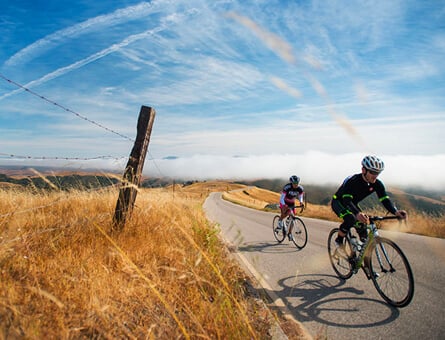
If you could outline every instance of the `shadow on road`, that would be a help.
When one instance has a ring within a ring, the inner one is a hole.
[[[379,297],[371,285],[369,292],[353,287],[354,278],[347,281],[341,279],[334,275],[320,274],[309,274],[301,275],[297,274],[283,278],[278,281],[279,288],[275,290],[262,289],[272,300],[279,299],[284,303],[288,312],[292,314],[295,319],[301,322],[316,323],[322,329],[329,326],[334,327],[354,329],[365,329],[392,323],[400,316],[399,310],[389,305]],[[231,251],[243,253],[295,254],[302,252],[286,239],[281,244],[275,241],[251,240],[247,243],[244,239],[238,238],[239,243],[230,247]],[[278,303],[270,307],[282,311],[278,306],[282,304]],[[313,264],[317,266],[323,266],[327,264]]]
[[[363,296],[366,292],[346,285],[346,281],[342,280],[335,276],[318,274],[316,275],[306,275],[294,276],[281,279],[278,283],[282,287],[281,291],[265,292],[270,296],[278,296],[285,304],[287,308],[299,322],[313,321],[326,326],[331,326],[347,328],[368,328],[390,323],[399,317],[399,310],[386,304],[385,302]],[[374,312],[378,309],[378,313]]]
[[[302,251],[304,249],[299,249],[291,242],[286,239],[281,243],[277,243],[276,241],[264,242],[256,242],[244,243],[237,246],[237,250],[242,253],[243,252],[250,252],[273,253],[293,253]]]

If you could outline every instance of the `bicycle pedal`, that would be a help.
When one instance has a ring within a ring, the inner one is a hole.
[[[336,260],[339,260],[340,258],[339,253],[338,255],[338,251],[337,248],[333,254],[332,253],[332,258]]]

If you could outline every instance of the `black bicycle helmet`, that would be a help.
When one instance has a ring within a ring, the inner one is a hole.
[[[370,171],[371,171],[379,173],[383,171],[384,169],[384,162],[377,157],[375,156],[369,155],[364,157],[361,163],[364,168]]]
[[[290,177],[289,180],[290,182],[295,184],[299,184],[300,180],[300,178],[298,176],[294,175]]]

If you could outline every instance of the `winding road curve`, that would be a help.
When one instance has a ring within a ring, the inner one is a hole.
[[[298,250],[286,240],[282,244],[278,244],[273,237],[271,225],[274,214],[250,209],[222,200],[220,193],[211,193],[203,205],[208,219],[218,224],[224,239],[235,251],[243,266],[255,276],[272,299],[275,306],[290,314],[304,326],[312,336],[331,339],[445,339],[445,240],[401,233],[381,231],[381,234],[397,242],[408,258],[413,269],[415,281],[415,295],[410,305],[401,309],[394,308],[385,303],[362,271],[345,282],[337,278],[330,264],[327,253],[327,238],[329,232],[337,223],[302,217],[308,229],[309,238],[307,246],[303,250]]]

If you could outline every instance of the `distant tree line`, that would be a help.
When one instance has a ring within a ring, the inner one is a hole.
[[[118,185],[120,182],[119,178],[99,175],[80,175],[76,174],[68,175],[59,175],[39,177],[40,176],[28,176],[17,179],[0,173],[0,182],[9,183],[30,189],[41,190],[86,190]],[[445,204],[435,203],[434,200],[441,202],[442,198],[438,193],[424,190],[415,194],[408,194],[407,191],[401,194],[389,192],[390,196],[398,207],[408,210],[413,209],[419,212],[437,217],[445,216]],[[326,186],[305,184],[306,197],[308,204],[329,205],[331,198],[337,187],[325,185]],[[146,188],[155,188],[168,186],[174,184],[178,184],[183,186],[187,186],[200,181],[196,180],[191,180],[167,178],[146,178],[141,183],[141,187]],[[286,182],[280,179],[260,179],[249,181],[236,181],[235,183],[261,188],[279,193]],[[365,200],[361,204],[362,209],[377,209],[381,207],[376,195],[372,195]]]
[[[406,189],[402,194],[394,193],[388,190],[388,193],[397,207],[405,209],[409,211],[413,209],[418,212],[424,213],[436,217],[440,217],[445,215],[445,204],[435,203],[430,200],[431,199],[439,202],[443,202],[442,195],[438,192],[423,190]],[[320,205],[326,205],[330,204],[331,199],[338,186],[329,185],[319,186],[321,185],[303,184],[306,194],[306,199],[308,203]],[[279,193],[286,181],[274,179],[260,179],[262,180],[242,181],[237,183],[246,185],[250,185],[262,188]],[[380,209],[381,205],[376,196],[377,195],[371,195],[362,202],[360,206],[363,210],[372,209]]]
[[[62,190],[66,191],[73,190],[84,190],[93,189],[115,185],[120,182],[118,179],[105,176],[83,175],[75,175],[77,174],[60,176],[58,175],[52,176],[36,177],[32,176],[24,177],[19,179],[13,178],[3,174],[0,174],[0,182],[3,182],[18,185],[29,189],[46,190]]]

